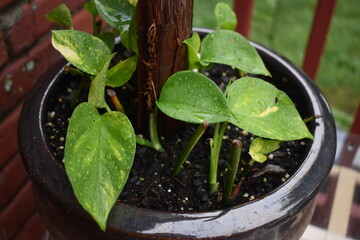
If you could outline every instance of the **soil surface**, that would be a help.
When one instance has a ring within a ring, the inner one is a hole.
[[[251,158],[248,153],[250,143],[256,137],[233,125],[229,124],[225,133],[219,161],[218,177],[219,185],[219,192],[211,195],[208,192],[208,178],[210,147],[209,143],[213,133],[213,128],[211,124],[191,153],[177,177],[171,174],[171,169],[191,135],[198,126],[190,124],[178,124],[179,130],[174,137],[162,137],[162,142],[166,150],[163,154],[152,149],[138,145],[132,170],[127,183],[120,196],[119,201],[140,207],[160,210],[189,212],[196,211],[207,211],[225,207],[221,202],[224,176],[226,175],[228,159],[232,140],[238,139],[243,143],[241,162],[238,172],[232,199],[229,205],[243,204],[263,196],[279,187],[297,171],[303,160],[309,140],[282,142],[280,149],[268,155],[268,159],[264,164],[255,163],[252,167],[247,164]],[[82,101],[86,100],[86,94],[81,94],[76,104],[72,103],[72,98],[76,93],[76,89],[79,84],[83,84],[80,77],[73,77],[71,81],[58,91],[52,100],[53,107],[48,113],[46,124],[47,136],[54,155],[59,161],[63,161],[66,132],[68,121],[72,112],[73,106]],[[221,65],[216,65],[204,73],[217,82],[222,89],[231,78],[238,78],[237,72],[229,67]],[[129,84],[116,90],[121,100],[125,101],[124,107],[135,107],[135,101],[126,102],[126,99],[133,99],[136,91]],[[136,115],[130,115],[129,119],[134,119]],[[126,112],[135,112],[130,110]]]

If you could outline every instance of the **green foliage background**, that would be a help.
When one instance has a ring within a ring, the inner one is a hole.
[[[349,0],[345,1],[338,1],[325,48],[316,81],[322,91],[332,107],[337,126],[347,130],[351,124],[360,99],[360,37],[360,25],[356,23],[360,22],[360,5],[357,0]],[[302,61],[313,16],[317,1],[313,0],[305,0],[301,1],[293,0],[255,0],[253,12],[253,19],[250,39],[262,44],[274,50],[292,61],[298,66],[302,66]],[[233,6],[233,0],[195,0],[194,13],[194,26],[209,28],[216,28],[216,23],[214,17],[213,10],[217,2],[225,2]]]

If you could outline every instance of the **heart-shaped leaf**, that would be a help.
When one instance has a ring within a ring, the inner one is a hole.
[[[65,148],[65,168],[75,194],[79,202],[92,216],[99,225],[102,230],[106,230],[106,223],[108,215],[124,186],[127,180],[132,165],[135,152],[136,143],[134,131],[130,122],[125,115],[119,112],[108,112],[101,116],[91,104],[87,103],[81,103],[75,110],[71,118],[68,129]]]
[[[72,18],[71,13],[67,6],[65,4],[61,4],[55,8],[47,14],[45,16],[48,20],[54,23],[58,24],[62,26],[67,27],[70,29],[73,29]]]
[[[157,103],[158,108],[167,115],[173,118],[187,122],[200,124],[204,121],[210,123],[208,124],[226,121],[232,116],[228,105],[225,96],[214,82],[202,74],[200,73],[189,71],[180,71],[171,76],[164,85]]]
[[[231,121],[236,125],[258,136],[267,138],[287,141],[305,138],[313,138],[289,97],[284,92],[279,90],[272,85],[260,79],[249,77],[244,77],[236,81],[228,87],[227,97],[232,112],[235,117],[235,121]]]
[[[121,32],[124,31],[128,30],[130,23],[135,11],[135,6],[128,1],[130,0],[95,0],[96,7],[100,15],[108,24]]]
[[[220,2],[216,4],[215,10],[215,14],[218,24],[221,30],[222,29],[231,30],[235,30],[237,23],[237,18],[235,13],[231,7],[227,4],[222,2]]]
[[[251,144],[249,149],[249,153],[254,160],[260,163],[262,163],[266,161],[267,160],[267,156],[264,154],[268,154],[280,148],[280,141],[274,140],[266,140],[259,137],[257,137]]]
[[[270,75],[264,64],[262,60],[253,46],[251,46],[247,39],[238,33],[228,30],[220,30],[210,33],[203,39],[201,47],[201,61],[208,63],[216,63],[225,64],[236,68],[242,71],[249,73],[257,74]]]
[[[94,36],[87,33],[73,30],[56,30],[52,32],[52,43],[55,49],[57,49],[68,61],[81,70],[92,75],[96,75],[99,73],[108,57],[109,57],[111,53],[109,49],[105,43],[100,39]]]
[[[138,57],[139,56],[135,55],[119,63],[110,69],[107,74],[107,84],[108,86],[117,87],[121,86],[127,82],[131,77],[136,69],[137,65]]]

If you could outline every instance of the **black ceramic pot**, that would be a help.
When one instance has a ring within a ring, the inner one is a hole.
[[[60,63],[45,75],[41,79],[29,98],[25,102],[21,116],[19,132],[19,145],[23,161],[34,185],[34,191],[40,214],[44,220],[51,235],[58,239],[189,239],[289,239],[293,240],[300,238],[311,218],[315,205],[315,196],[327,177],[333,164],[336,146],[336,139],[334,123],[328,106],[318,89],[306,75],[286,60],[273,52],[253,42],[274,79],[279,79],[277,87],[287,92],[294,102],[300,103],[299,109],[301,116],[306,117],[315,114],[322,116],[311,125],[310,129],[314,136],[314,142],[309,145],[304,158],[304,162],[298,171],[292,176],[290,180],[273,192],[261,198],[244,205],[210,212],[184,213],[165,212],[142,209],[119,203],[114,206],[110,214],[106,233],[102,232],[93,220],[81,207],[76,200],[64,169],[53,156],[45,139],[44,132],[44,127],[50,96],[68,76],[61,72],[65,62]],[[203,36],[208,30],[198,30]]]

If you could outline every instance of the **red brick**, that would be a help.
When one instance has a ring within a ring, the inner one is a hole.
[[[7,51],[6,46],[3,40],[3,36],[1,32],[0,33],[0,67],[4,65],[8,60],[8,55]]]
[[[7,203],[17,192],[25,182],[28,178],[28,175],[22,163],[21,158],[19,153],[18,152],[12,160],[8,163],[0,173],[0,207],[1,207]]]
[[[0,146],[2,146],[0,157],[0,167],[1,167],[15,154],[17,149],[18,149],[17,138],[17,131],[19,118],[21,110],[21,106],[20,106],[0,124]]]
[[[33,83],[35,83],[49,68],[62,58],[61,54],[55,49],[53,47],[51,43],[51,38],[49,37],[43,42],[31,50],[29,54],[31,58],[35,63],[35,67],[33,71],[32,70]],[[26,88],[29,89],[31,88]]]
[[[52,46],[51,42],[49,37],[41,42],[35,47],[30,51],[28,55],[14,63],[4,70],[0,75],[0,118],[10,109],[20,101],[24,96],[32,87],[43,73],[51,66],[62,57]],[[8,85],[7,89],[3,86]]]
[[[31,183],[29,180],[24,187],[23,187],[19,193],[13,200],[2,212],[0,216],[0,220],[1,232],[4,232],[8,239],[12,239],[14,236],[36,210],[34,198],[32,192]]]
[[[4,7],[5,6],[14,1],[16,0],[1,0],[0,3],[0,8]]]
[[[15,24],[9,31],[9,40],[12,51],[15,55],[17,55],[23,50],[32,45],[34,41],[34,30],[36,26],[34,25],[32,15],[32,10],[30,5],[28,4],[24,4],[23,7],[23,13],[22,15]]]
[[[64,0],[64,2],[68,7],[71,11],[73,11],[83,6],[84,3],[88,2],[88,0]]]
[[[34,35],[35,39],[37,39],[46,33],[51,29],[52,25],[52,23],[48,20],[45,17],[46,14],[63,2],[62,0],[34,0],[31,2],[31,6],[33,11],[32,15],[33,19],[34,26],[35,24]]]
[[[92,17],[90,13],[83,9],[75,15],[74,14],[73,21],[74,29],[85,32],[92,33],[93,32],[92,21]]]
[[[6,68],[0,73],[0,119],[4,117],[11,108],[17,104],[24,94],[21,84],[22,81],[29,81],[28,73],[24,70],[27,62],[31,60],[29,57],[24,57]]]
[[[44,239],[41,237],[43,237],[46,230],[45,226],[43,222],[38,213],[35,213],[28,221],[16,236],[15,239],[16,240],[25,240]]]

